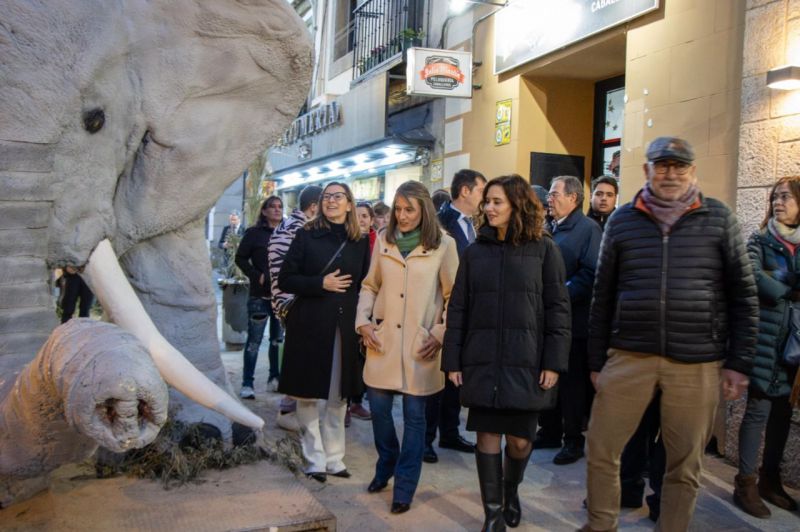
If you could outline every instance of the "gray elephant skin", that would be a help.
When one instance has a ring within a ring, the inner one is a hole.
[[[63,462],[83,459],[99,445],[122,448],[141,446],[151,441],[165,417],[166,393],[143,344],[114,325],[84,322],[60,327],[48,342],[57,324],[48,282],[52,267],[85,267],[101,241],[108,239],[131,286],[162,336],[214,383],[231,392],[220,358],[216,327],[216,307],[202,220],[228,185],[274,140],[295,116],[308,92],[312,59],[308,31],[285,0],[214,1],[210,0],[76,0],[34,1],[0,0],[0,417],[0,495],[4,481],[40,476]],[[169,414],[187,423],[208,422],[229,436],[231,421],[169,389]],[[93,394],[76,396],[49,368],[74,367],[93,367],[92,372],[69,374]],[[32,381],[52,392],[39,398]],[[114,368],[127,368],[127,381]]]

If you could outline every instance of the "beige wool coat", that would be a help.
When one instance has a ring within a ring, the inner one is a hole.
[[[458,256],[455,239],[443,233],[440,247],[434,250],[425,250],[420,244],[404,258],[395,244],[387,244],[382,233],[375,243],[368,274],[362,283],[356,315],[356,328],[371,323],[376,325],[375,334],[383,346],[380,352],[368,349],[363,373],[364,381],[368,386],[420,396],[432,395],[444,388],[444,375],[440,368],[441,350],[429,361],[421,360],[417,351],[431,334],[442,343],[445,329],[445,312],[458,267]]]

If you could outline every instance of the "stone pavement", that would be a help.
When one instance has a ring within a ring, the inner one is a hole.
[[[418,490],[410,511],[397,516],[389,513],[391,501],[391,485],[379,494],[368,494],[365,489],[372,477],[376,455],[372,441],[371,422],[353,419],[351,427],[347,429],[347,452],[345,461],[353,476],[349,479],[331,478],[325,486],[306,479],[301,480],[337,518],[338,531],[383,531],[387,530],[444,531],[480,530],[483,516],[473,455],[437,449],[440,459],[437,464],[424,464]],[[556,450],[535,451],[520,491],[523,508],[523,520],[517,531],[569,531],[578,529],[585,521],[585,512],[581,505],[585,495],[585,459],[569,466],[557,466],[551,463]],[[768,521],[749,517],[732,505],[732,494],[735,468],[717,458],[707,457],[703,485],[691,530],[794,532],[800,530],[800,515],[787,512],[770,505],[773,515]],[[267,356],[266,350],[261,351],[256,373],[256,400],[245,403],[265,419],[269,438],[276,439],[288,434],[275,425],[276,410],[280,396],[265,391]],[[650,531],[654,524],[648,520],[646,506],[638,511],[628,510],[622,512],[620,530]],[[241,351],[223,353],[223,358],[235,390],[239,389],[241,366]],[[396,400],[394,413],[397,420],[401,419],[400,407]],[[464,433],[470,439],[474,440],[474,434]],[[793,495],[800,499],[800,493],[794,490]],[[401,435],[402,427],[398,420],[398,430]]]

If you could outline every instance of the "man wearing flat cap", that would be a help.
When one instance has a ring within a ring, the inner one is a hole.
[[[588,523],[582,530],[604,531],[617,529],[620,500],[619,460],[622,449],[636,429],[643,414],[657,390],[661,391],[661,435],[666,451],[666,467],[661,498],[662,511],[655,530],[670,531],[687,530],[693,514],[700,480],[703,451],[710,437],[721,384],[725,400],[737,399],[746,388],[755,348],[759,313],[756,288],[751,266],[736,218],[722,202],[703,196],[699,190],[692,147],[683,138],[658,137],[648,145],[644,167],[647,182],[630,203],[620,207],[607,223],[601,246],[590,313],[588,349],[589,366],[596,393],[588,434]]]

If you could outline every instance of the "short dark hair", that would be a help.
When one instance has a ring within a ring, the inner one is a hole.
[[[593,194],[599,184],[607,184],[613,187],[616,195],[618,195],[619,191],[619,185],[617,180],[614,176],[603,175],[593,180],[591,184],[591,190]]]
[[[470,191],[476,186],[478,178],[486,182],[486,178],[479,172],[469,169],[462,169],[455,173],[451,186],[451,195],[452,199],[456,199],[459,197],[461,189],[466,185]]]
[[[434,191],[431,197],[436,211],[440,209],[445,202],[451,201],[451,195],[447,190],[443,189],[439,189]]]
[[[390,207],[383,202],[378,200],[373,206],[373,211],[376,216],[383,216],[389,213]]]
[[[318,185],[308,185],[300,192],[298,200],[299,200],[299,210],[304,211],[311,207],[314,203],[319,204],[322,191],[322,187]]]

